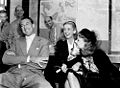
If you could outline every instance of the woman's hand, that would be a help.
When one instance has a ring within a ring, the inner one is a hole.
[[[62,70],[65,74],[68,69],[66,64],[62,64],[61,70]]]
[[[81,54],[79,53],[80,49],[79,49],[77,44],[75,40],[73,47],[74,46],[74,48],[72,48],[72,49],[71,55],[75,55],[74,56]]]
[[[78,71],[81,65],[81,64],[82,63],[78,62],[72,66],[72,68],[74,71]]]

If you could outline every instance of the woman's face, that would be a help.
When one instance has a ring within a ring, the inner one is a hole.
[[[75,31],[72,25],[70,24],[66,24],[63,26],[63,30],[64,36],[68,39],[73,38],[74,33]]]
[[[77,45],[78,48],[80,49],[84,49],[87,42],[86,42],[84,37],[80,36],[78,36],[76,41],[75,41]]]

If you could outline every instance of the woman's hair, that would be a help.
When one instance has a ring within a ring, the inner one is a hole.
[[[85,46],[84,53],[84,54],[88,55],[86,54],[92,54],[94,51],[98,46],[98,42],[96,33],[93,31],[88,30],[90,29],[85,28],[81,30],[78,34],[78,36],[82,36],[82,39],[83,37],[86,41],[87,42]]]
[[[76,26],[75,22],[71,21],[68,21],[64,23],[63,26],[67,24],[73,25],[72,26],[75,31],[76,30]]]
[[[67,24],[69,24],[74,28],[72,29],[76,31],[75,32],[73,36],[74,36],[74,39],[77,39],[77,28],[75,22],[71,21],[68,21],[64,23],[63,26]],[[63,40],[65,38],[64,33],[63,35]],[[61,32],[63,33],[64,30],[63,28]]]

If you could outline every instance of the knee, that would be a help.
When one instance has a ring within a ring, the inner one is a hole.
[[[68,79],[70,79],[75,76],[74,75],[72,72],[69,72],[67,76]]]
[[[2,74],[0,74],[0,84],[2,84]]]
[[[53,87],[49,84],[43,85],[40,84],[42,83],[36,83],[32,85],[31,84],[30,88],[51,88]]]

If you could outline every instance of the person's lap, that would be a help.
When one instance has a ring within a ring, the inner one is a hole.
[[[11,72],[7,71],[7,72],[2,74],[2,78],[1,82],[3,86],[6,86],[10,88],[42,88],[40,87],[45,88],[52,88],[49,82],[48,81],[47,82],[42,73],[39,74],[26,69],[22,69],[18,70],[15,71],[14,69],[13,73],[11,70]]]

